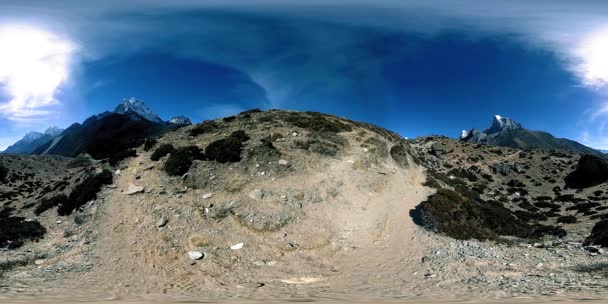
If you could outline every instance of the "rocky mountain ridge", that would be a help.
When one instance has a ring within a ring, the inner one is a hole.
[[[557,138],[547,132],[527,130],[523,126],[512,119],[500,116],[501,115],[495,115],[490,126],[485,131],[480,131],[474,128],[469,131],[463,130],[459,140],[470,143],[475,143],[523,149],[532,149],[555,150],[569,151],[578,153],[602,156],[601,152],[581,144],[575,141],[563,138]]]

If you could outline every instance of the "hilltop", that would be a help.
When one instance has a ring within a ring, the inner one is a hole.
[[[315,112],[269,111],[251,110],[229,117],[176,127],[144,138],[129,155],[113,163],[85,155],[75,158],[26,157],[1,159],[10,177],[22,166],[36,167],[36,162],[55,163],[52,168],[32,172],[33,187],[16,180],[4,190],[23,193],[1,213],[15,221],[40,224],[7,252],[0,279],[4,295],[19,293],[51,297],[105,297],[108,289],[127,298],[139,295],[219,298],[250,297],[260,299],[271,297],[352,299],[409,298],[421,293],[439,298],[466,296],[494,297],[534,294],[604,295],[608,282],[599,265],[605,261],[601,223],[607,213],[607,183],[596,180],[577,188],[567,188],[566,176],[576,179],[588,171],[579,153],[538,150],[531,151],[469,143],[442,137],[429,137],[407,140],[392,132],[373,125]]]

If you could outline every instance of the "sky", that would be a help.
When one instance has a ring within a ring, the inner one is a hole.
[[[339,0],[330,1],[252,0],[219,1],[177,0],[106,0],[102,1],[66,0],[2,0],[0,6],[0,151],[30,131],[42,131],[50,126],[66,127],[96,114],[113,109],[123,98],[139,98],[165,120],[178,115],[188,116],[195,122],[229,115],[253,108],[270,109],[313,110],[374,123],[410,138],[433,134],[457,137],[462,129],[486,128],[495,114],[513,118],[529,129],[546,131],[597,148],[608,149],[608,1],[528,0],[377,0],[373,1]]]

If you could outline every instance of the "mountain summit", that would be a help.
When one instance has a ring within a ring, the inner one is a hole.
[[[601,155],[602,153],[575,141],[561,138],[557,138],[547,132],[527,130],[519,123],[509,118],[503,117],[499,115],[495,115],[489,128],[482,132],[475,129],[469,131],[463,130],[460,137],[461,141],[473,143],[482,143],[492,145],[510,147],[520,149],[564,150],[579,153],[586,154]]]
[[[115,108],[114,112],[120,114],[124,114],[135,113],[149,121],[156,123],[163,123],[163,120],[148,107],[146,106],[144,102],[135,98],[131,98],[129,99],[125,99]]]

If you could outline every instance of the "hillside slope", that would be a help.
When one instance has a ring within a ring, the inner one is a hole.
[[[113,184],[101,186],[101,192],[68,215],[59,215],[59,208],[51,208],[36,217],[32,209],[19,209],[13,214],[40,221],[48,231],[44,238],[4,252],[12,258],[37,254],[0,275],[0,290],[4,296],[27,299],[27,295],[58,301],[69,299],[173,300],[278,299],[304,300],[321,299],[360,301],[390,300],[413,301],[508,297],[528,295],[606,296],[608,280],[594,265],[607,261],[600,248],[582,246],[593,224],[608,212],[606,183],[580,190],[564,189],[564,177],[575,168],[580,154],[522,150],[466,143],[439,137],[429,137],[408,141],[391,132],[372,125],[313,112],[253,111],[168,131],[136,148],[136,154],[113,166],[103,162],[73,161],[92,172],[113,170]],[[448,208],[448,220],[468,229],[470,215],[488,237],[481,242],[473,238],[459,239],[460,235],[433,225],[415,223],[416,208],[432,205],[437,196],[452,190],[460,201],[475,208]],[[499,226],[512,227],[513,222],[534,230],[535,234],[515,235]],[[475,210],[497,210],[494,221],[487,223]],[[561,216],[574,216],[575,222],[559,222]]]

